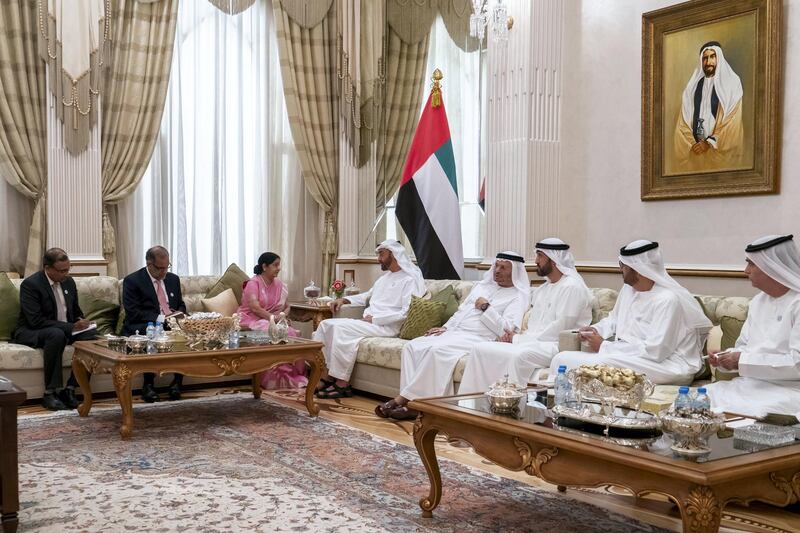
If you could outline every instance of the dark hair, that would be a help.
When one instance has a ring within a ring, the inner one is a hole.
[[[145,256],[146,262],[153,262],[156,258],[161,257],[169,257],[169,252],[162,246],[158,245],[154,246],[147,250]]]
[[[65,261],[69,259],[66,253],[63,249],[59,248],[51,248],[46,250],[43,257],[43,266],[47,267],[51,267],[57,262]]]
[[[265,264],[268,266],[274,263],[275,261],[280,260],[280,256],[272,252],[264,252],[259,256],[258,260],[258,264],[254,267],[253,272],[259,276],[263,271],[263,266],[261,266]]]

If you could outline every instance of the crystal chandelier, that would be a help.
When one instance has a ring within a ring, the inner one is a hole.
[[[487,26],[491,25],[491,33],[493,42],[507,42],[508,38],[508,34],[513,24],[513,19],[508,16],[507,6],[503,2],[503,0],[494,0],[493,7],[489,8],[489,0],[472,0],[473,8],[473,12],[470,16],[470,36],[481,41],[485,38]]]

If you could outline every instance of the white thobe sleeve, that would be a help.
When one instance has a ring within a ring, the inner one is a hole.
[[[516,296],[505,308],[502,314],[497,311],[495,307],[491,306],[481,315],[480,319],[483,324],[499,337],[503,335],[506,330],[513,331],[518,330],[529,304],[522,296]]]
[[[654,321],[649,326],[649,330],[644,339],[628,339],[612,341],[605,341],[600,345],[599,354],[609,354],[642,358],[658,362],[664,361],[675,353],[679,340],[679,334],[683,330],[680,301],[676,298],[670,298],[656,302],[651,316],[656,317]]]
[[[609,338],[615,334],[617,325],[616,306],[606,318],[602,319],[596,323],[589,326],[595,328],[599,335],[605,339]]]
[[[368,291],[354,295],[348,295],[346,298],[351,304],[361,306],[367,306],[372,294],[374,287],[371,287]]]
[[[448,329],[451,328],[458,324],[471,309],[474,308],[474,303],[477,297],[470,293],[463,303],[462,302],[457,310],[442,326]]]
[[[523,343],[527,341],[558,342],[560,331],[586,325],[587,324],[577,324],[588,304],[586,290],[581,287],[572,287],[550,296],[554,298],[553,304],[556,318],[544,326],[538,335],[515,335],[512,342],[517,343]]]
[[[793,381],[800,380],[800,307],[796,307],[791,313],[792,325],[789,341],[788,353],[766,353],[762,351],[749,350],[747,346],[750,320],[748,319],[743,326],[742,333],[736,343],[736,348],[740,351],[739,366],[739,376],[767,380]]]
[[[400,294],[396,296],[400,306],[397,311],[384,313],[373,316],[372,323],[379,326],[390,325],[404,320],[408,312],[410,306],[411,298],[415,290],[415,280],[409,276],[400,290]]]

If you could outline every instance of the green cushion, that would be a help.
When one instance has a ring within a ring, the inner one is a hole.
[[[721,345],[721,349],[724,350],[734,347],[737,339],[740,336],[741,330],[744,324],[744,321],[732,317],[724,316],[720,318],[720,324],[722,332]]]
[[[13,284],[8,277],[3,271],[0,275],[0,341],[10,341],[12,333],[16,326],[18,319],[20,310],[19,299],[19,291]]]
[[[412,296],[411,302],[407,316],[400,330],[399,338],[409,340],[422,336],[431,328],[440,326],[442,323],[442,315],[446,308],[446,303],[441,301],[434,301]]]
[[[694,377],[694,381],[712,379],[712,374],[711,367],[707,359],[705,359],[703,367],[696,373]],[[709,313],[702,301],[699,297],[695,296],[695,300],[697,301],[706,317],[713,322],[713,317]],[[702,352],[704,355],[708,353],[707,344],[707,338],[703,347]]]
[[[235,264],[233,262],[225,272],[213,286],[209,289],[204,298],[212,298],[220,294],[229,288],[233,290],[238,303],[241,304],[243,289],[243,283],[251,278]]]
[[[85,295],[79,291],[78,296],[80,306],[85,318],[97,323],[97,330],[99,335],[115,334],[119,315],[120,306],[113,303],[98,299],[88,295]]]
[[[119,336],[123,334],[124,323],[126,316],[126,314],[124,306],[120,306],[120,307],[116,324],[114,331],[115,334]]]
[[[430,299],[432,301],[444,302],[446,306],[443,312],[440,325],[449,320],[459,307],[459,303],[456,297],[455,289],[453,285],[449,285],[437,293],[432,295]]]

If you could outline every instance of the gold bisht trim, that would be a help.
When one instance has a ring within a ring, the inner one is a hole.
[[[440,80],[443,79],[443,75],[440,69],[438,68],[434,70],[432,78],[433,82],[431,92],[431,107],[434,108],[441,106],[441,95]]]
[[[210,3],[218,9],[223,12],[230,15],[236,15],[250,8],[255,2],[255,0],[209,0]]]
[[[110,49],[108,45],[110,33],[110,0],[105,0],[104,16],[98,20],[99,28],[99,36],[98,48],[90,52],[90,68],[75,78],[62,68],[62,43],[57,39],[56,20],[48,11],[47,0],[38,0],[37,4],[39,33],[38,44],[40,57],[47,63],[50,75],[50,90],[55,98],[56,115],[63,124],[63,139],[65,148],[73,155],[78,155],[88,147],[91,129],[97,123],[97,98],[102,90],[102,80],[101,71],[110,58]]]

